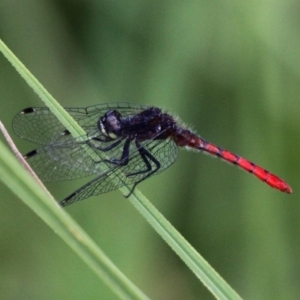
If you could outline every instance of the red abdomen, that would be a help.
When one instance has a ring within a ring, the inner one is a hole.
[[[221,158],[226,161],[236,165],[248,172],[254,174],[258,178],[272,187],[284,192],[288,193],[292,193],[291,187],[284,181],[277,176],[273,174],[261,167],[229,151],[223,149],[213,144],[208,142],[194,134],[188,130],[181,130],[172,137],[178,146],[184,146],[204,151],[212,155],[217,156]]]

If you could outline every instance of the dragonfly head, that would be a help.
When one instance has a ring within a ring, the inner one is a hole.
[[[120,134],[121,126],[121,114],[116,110],[111,110],[105,113],[105,115],[99,119],[98,126],[101,132],[112,139],[116,139]]]

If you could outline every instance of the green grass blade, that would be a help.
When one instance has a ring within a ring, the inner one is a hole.
[[[149,223],[162,237],[211,292],[217,299],[241,299],[237,293],[221,278],[218,274],[195,250],[180,234],[155,208],[137,189],[130,198],[130,201]],[[43,87],[25,67],[7,48],[0,40],[0,49],[21,75],[37,93],[51,110],[75,137],[84,134],[78,125],[70,116],[66,117],[63,109]],[[126,187],[119,189],[126,195],[130,190]]]
[[[139,191],[135,191],[130,198],[131,202],[135,207],[161,236],[166,242],[177,254],[212,293],[217,299],[230,299],[241,300],[240,296],[227,284],[224,280],[205,260],[184,238],[164,217]]]

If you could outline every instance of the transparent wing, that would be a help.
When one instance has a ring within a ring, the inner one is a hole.
[[[18,113],[14,118],[12,124],[14,132],[22,138],[34,143],[41,145],[47,145],[60,136],[66,129],[51,111],[46,107],[38,107],[34,108],[27,108]],[[105,114],[108,110],[117,109],[122,115],[124,117],[138,113],[149,107],[145,106],[118,102],[119,103],[102,104],[91,106],[84,108],[64,108],[79,124],[87,132],[97,129],[97,123],[100,117]],[[72,136],[68,134],[65,138],[65,142],[72,140]]]
[[[72,140],[71,142],[59,144],[57,143],[48,145],[42,148],[33,151],[34,155],[30,156],[32,152],[29,153],[28,161],[31,166],[39,177],[44,182],[56,182],[75,179],[84,177],[95,174],[99,174],[108,170],[108,166],[104,159],[105,154],[100,155],[100,151],[87,145],[86,143],[76,143]]]
[[[101,174],[111,168],[113,164],[108,162],[108,160],[117,160],[121,159],[125,143],[125,139],[120,138],[119,140],[105,141],[97,141],[85,136],[86,140],[81,142],[71,138],[70,140],[64,135],[60,135],[59,137],[49,144],[41,148],[32,151],[25,155],[29,163],[39,177],[44,182],[56,182],[76,179],[95,174]],[[90,131],[88,136],[95,137],[103,137],[101,132],[98,129],[94,132]],[[119,142],[116,146],[112,145]],[[107,147],[110,149],[106,151]]]
[[[139,182],[148,177],[149,172],[139,174],[132,176],[127,175],[133,173],[146,169],[145,164],[141,158],[139,151],[135,147],[135,151],[131,151],[129,162],[126,166],[115,165],[92,180],[64,199],[61,203],[62,206],[66,206],[81,200],[117,189],[125,185],[131,186]],[[157,174],[163,171],[173,163],[174,163],[177,157],[177,147],[173,140],[169,139],[165,140],[152,140],[143,142],[142,146],[158,160],[161,166],[154,174]],[[153,161],[149,161],[153,170],[157,167]]]

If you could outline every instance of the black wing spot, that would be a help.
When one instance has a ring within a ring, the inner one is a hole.
[[[35,150],[33,150],[29,152],[23,156],[25,159],[28,159],[33,156],[39,153]]]
[[[66,136],[71,134],[69,130],[65,130],[61,132],[62,137],[63,136]]]
[[[35,112],[35,109],[33,108],[27,108],[21,111],[23,112],[20,113],[24,114],[27,114]]]

